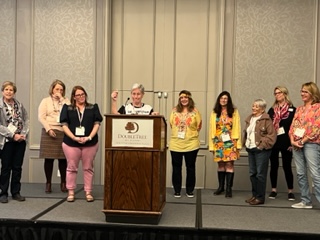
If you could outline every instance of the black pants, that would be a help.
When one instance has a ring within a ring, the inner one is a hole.
[[[26,141],[20,142],[9,142],[5,143],[4,147],[1,152],[1,162],[2,166],[1,167],[0,186],[1,192],[0,196],[8,196],[8,191],[10,180],[10,175],[11,177],[10,193],[13,195],[20,193],[21,185],[22,166],[26,147]]]
[[[192,193],[194,189],[196,180],[195,167],[196,160],[199,149],[198,149],[188,152],[180,152],[170,151],[172,160],[172,165],[173,169],[172,176],[172,182],[174,189],[174,190],[177,194],[181,192],[182,179],[182,165],[183,155],[185,159],[186,169],[186,192],[188,193]]]
[[[278,172],[279,164],[279,152],[281,152],[282,160],[282,164],[287,184],[288,189],[293,189],[293,180],[292,165],[291,167],[292,161],[292,151],[290,151],[283,149],[277,149],[273,148],[271,153],[270,160],[270,165],[271,163],[270,170],[270,176],[272,189],[277,187]]]

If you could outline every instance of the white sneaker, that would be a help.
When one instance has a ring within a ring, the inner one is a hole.
[[[298,209],[309,209],[313,208],[313,207],[310,202],[310,204],[303,203],[305,202],[301,202],[299,203],[294,204],[290,207]]]

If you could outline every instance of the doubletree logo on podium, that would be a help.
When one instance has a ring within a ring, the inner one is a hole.
[[[136,133],[139,131],[139,127],[138,123],[134,122],[127,122],[126,126],[125,127],[125,128],[128,132],[129,133],[131,134]]]

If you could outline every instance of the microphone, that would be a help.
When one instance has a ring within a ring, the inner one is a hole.
[[[126,106],[128,101],[130,100],[130,97],[128,97],[124,105],[125,106]]]
[[[128,97],[124,105],[122,105],[124,106],[120,108],[123,110],[119,113],[121,114],[125,114],[125,108],[127,104],[127,103],[130,99],[130,97]]]

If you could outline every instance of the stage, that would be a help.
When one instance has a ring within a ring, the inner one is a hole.
[[[23,183],[21,194],[26,197],[26,202],[18,202],[9,198],[9,203],[0,204],[0,240],[12,239],[17,240],[57,240],[61,239],[72,240],[100,240],[104,239],[113,240],[172,240],[231,239],[320,239],[320,206],[314,198],[314,209],[294,209],[290,207],[293,203],[299,202],[299,194],[296,193],[296,201],[287,201],[287,193],[278,193],[276,200],[266,199],[265,205],[251,206],[243,201],[251,196],[250,192],[238,191],[233,191],[233,198],[227,200],[224,195],[214,196],[211,190],[196,189],[194,198],[188,198],[183,191],[180,199],[173,198],[173,189],[167,189],[166,205],[159,223],[156,225],[152,224],[116,223],[106,222],[105,215],[102,211],[103,207],[103,186],[94,186],[93,194],[96,200],[91,203],[86,203],[82,185],[77,188],[75,202],[71,203],[66,202],[66,193],[59,192],[59,184],[53,184],[53,191],[50,195],[44,192],[44,184],[31,184]]]

